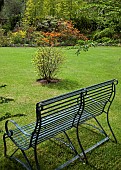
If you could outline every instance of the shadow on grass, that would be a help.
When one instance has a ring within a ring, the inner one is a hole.
[[[7,97],[0,96],[0,104],[7,103],[11,101],[14,101],[14,99],[10,98],[5,98]],[[5,84],[4,85],[0,85],[0,88],[4,88],[8,85]]]
[[[120,157],[121,151],[121,143],[116,144],[109,142],[106,144],[99,148],[97,148],[90,153],[87,154],[88,159],[89,163],[87,164],[83,164],[83,162],[78,159],[65,168],[63,169],[66,170],[110,170],[120,170],[121,164],[121,155]],[[48,142],[46,145],[46,142],[43,148],[43,146],[38,148],[38,157],[40,166],[42,170],[52,170],[56,168],[63,163],[68,160],[68,150],[66,150],[64,146],[63,148],[58,146],[57,146],[52,142]],[[11,169],[14,170],[19,170],[23,169],[22,165],[19,164],[14,161],[10,161],[9,159],[3,157],[1,161],[1,164],[2,170],[6,169],[7,170]],[[27,151],[29,156],[29,160],[30,160],[32,167],[33,165],[33,170],[35,169],[35,163],[33,155],[32,157],[33,151],[34,150],[29,150],[31,151]],[[18,154],[17,157],[22,158],[22,154]],[[45,148],[46,146],[46,150]]]
[[[91,157],[88,159],[90,159],[89,163],[89,166],[94,169],[97,170],[120,170],[121,164],[121,143],[117,143],[117,144],[113,142],[109,142],[105,145],[101,147],[103,148],[98,148],[99,151],[95,150],[93,151],[95,152],[91,153]],[[92,161],[90,158],[92,157]]]
[[[63,169],[66,170],[115,170],[120,170],[121,164],[121,143],[117,143],[117,144],[110,141],[108,141],[108,142],[88,153],[87,156],[89,163],[87,164],[83,164],[83,162],[78,159],[65,168]],[[58,143],[57,144],[54,142],[50,141],[46,141],[39,145],[37,150],[39,163],[42,170],[52,170],[54,169],[68,160],[74,156],[68,151],[70,151],[65,145]],[[16,170],[20,170],[24,168],[20,165],[20,164],[10,160],[3,157],[0,158],[1,166],[1,170],[5,170],[3,169],[10,170],[8,169]],[[94,142],[96,142],[99,136],[99,138],[103,135],[96,134],[92,135],[93,133],[82,127],[80,130],[82,131],[80,135],[84,138],[83,141],[87,145],[89,144],[93,137]],[[33,170],[35,169],[35,163],[33,149],[27,150],[27,154],[33,168]],[[75,137],[76,137],[75,133],[75,129],[71,131],[70,130],[70,135],[71,135],[75,138],[72,138],[72,142],[76,144]],[[18,158],[22,159],[23,156],[22,156],[21,152],[18,152],[17,155]],[[10,153],[13,149],[13,147],[11,151],[10,149]]]
[[[0,116],[0,121],[1,121],[5,120],[9,118],[16,117],[27,116],[24,114],[19,114],[11,115],[11,113],[7,113],[9,112],[5,113],[5,115],[1,117]],[[0,128],[0,133],[3,132],[2,128],[1,130]]]
[[[47,85],[49,88],[61,90],[63,89],[68,90],[75,90],[81,88],[81,84],[80,84],[76,81],[67,79],[63,79],[63,80],[58,81],[60,82],[55,83],[51,83]]]
[[[4,84],[6,85],[0,85],[0,88],[6,87],[8,85]]]
[[[10,115],[12,114],[7,112],[4,116],[0,117],[0,121],[2,121],[9,118],[16,117],[27,116],[24,114],[20,114]]]
[[[8,98],[0,96],[0,104],[7,103],[11,101],[14,101],[14,99],[10,98]]]

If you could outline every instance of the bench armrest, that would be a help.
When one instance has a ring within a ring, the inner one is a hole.
[[[31,136],[31,134],[30,134],[25,131],[13,120],[7,120],[5,123],[5,127],[6,133],[8,136],[9,137],[13,135],[13,130],[10,129],[9,131],[8,126],[8,122],[12,122],[10,123],[14,124],[15,127],[19,130],[20,130],[20,132],[27,136]]]

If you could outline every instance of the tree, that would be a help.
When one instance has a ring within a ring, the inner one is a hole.
[[[2,17],[3,15],[4,19],[6,19],[9,21],[5,24],[4,28],[5,27],[12,30],[13,28],[14,30],[15,25],[21,20],[22,16],[21,16],[24,10],[24,1],[22,0],[14,0],[8,1],[10,0],[4,0],[4,6],[2,10]]]
[[[26,8],[24,18],[24,20],[28,20],[27,21],[30,25],[31,23],[36,25],[36,21],[39,20],[45,19],[48,16],[52,16],[58,18],[62,18],[68,20],[73,18],[78,14],[79,6],[80,5],[81,5],[83,1],[81,0],[27,0],[26,3]]]
[[[36,10],[34,2],[34,0],[27,0],[25,7],[26,6],[24,17],[23,19],[23,23],[26,25],[32,25],[35,17],[36,15]]]
[[[3,5],[4,7],[4,0],[0,0],[0,10],[1,12]]]
[[[88,33],[92,33],[92,31],[100,32],[102,31],[106,33],[104,36],[107,34],[107,35],[111,35],[110,38],[112,38],[112,36],[116,34],[120,35],[121,34],[120,29],[121,31],[121,5],[120,0],[112,0],[108,1],[104,0],[97,1],[99,0],[85,0],[85,4],[84,5],[80,7],[80,15],[77,19],[76,17],[76,22],[78,29],[79,27],[82,29],[86,27],[86,31],[88,31]],[[106,31],[103,31],[104,29]],[[98,35],[97,38],[99,38]]]

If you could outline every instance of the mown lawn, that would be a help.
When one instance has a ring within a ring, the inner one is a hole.
[[[34,67],[32,64],[32,58],[37,48],[4,48],[0,47],[0,86],[5,85],[7,86],[0,88],[0,97],[4,97],[0,102],[0,170],[9,170],[7,169],[17,170],[15,169],[21,170],[23,167],[20,165],[12,162],[4,157],[3,152],[3,144],[2,137],[4,130],[4,124],[7,119],[14,119],[18,124],[23,125],[35,121],[35,104],[39,101],[52,97],[75,90],[84,87],[112,79],[118,79],[119,83],[117,86],[117,91],[115,99],[111,107],[109,119],[114,131],[118,141],[118,145],[111,141],[108,142],[98,148],[87,154],[89,161],[89,165],[82,164],[79,160],[76,161],[69,166],[65,168],[71,170],[75,169],[76,170],[107,170],[121,170],[121,47],[100,47],[92,48],[87,52],[83,52],[83,50],[79,56],[75,55],[76,50],[74,49],[62,48],[65,59],[60,71],[57,76],[60,80],[60,82],[55,84],[42,85],[36,82],[37,76],[35,72]],[[68,149],[61,145],[59,146],[52,141],[48,141],[43,143],[38,146],[38,153],[39,161],[43,170],[51,170],[56,168],[56,167],[72,157],[72,156]],[[91,143],[96,142],[101,136],[100,134],[96,134],[88,130],[83,127],[80,127],[81,136],[85,147]],[[28,154],[32,163],[34,168],[34,162],[33,151],[29,149]],[[110,133],[105,122],[105,118],[103,116],[100,120],[106,130]],[[12,153],[13,146],[11,142],[9,142],[8,153]],[[71,137],[72,137],[74,141],[74,130],[69,132]],[[17,156],[21,157],[20,152]]]

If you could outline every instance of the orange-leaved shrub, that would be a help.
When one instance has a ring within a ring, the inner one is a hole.
[[[88,38],[82,34],[81,34],[79,30],[75,28],[74,27],[71,21],[65,21],[61,20],[60,22],[59,20],[57,27],[55,31],[49,32],[43,32],[44,38],[41,40],[45,41],[45,44],[48,45],[52,46],[52,45],[56,46],[60,46],[65,45],[65,46],[72,45],[76,45],[78,41],[78,40],[82,39],[80,40],[87,41],[88,39]]]

